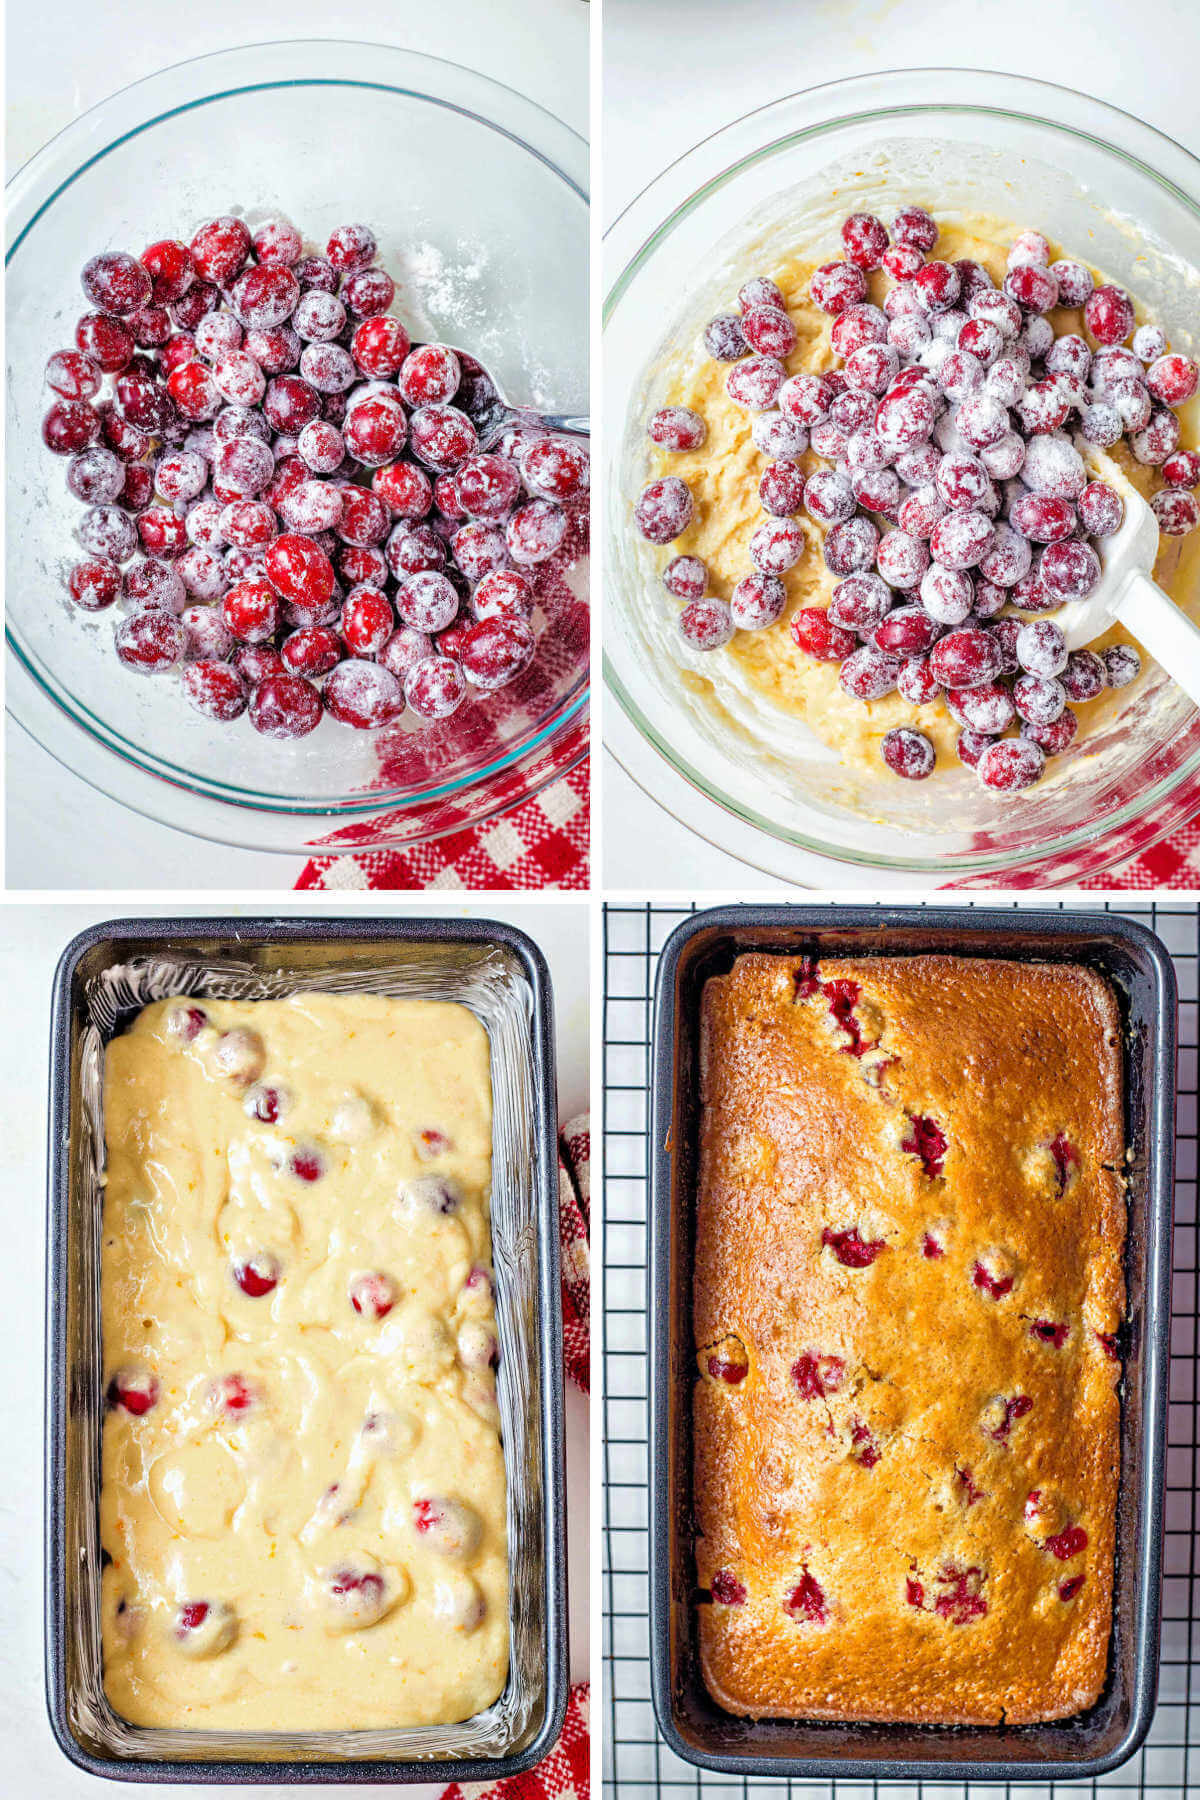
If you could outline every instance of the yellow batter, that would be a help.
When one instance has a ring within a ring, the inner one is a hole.
[[[106,1393],[101,1496],[104,1685],[114,1709],[133,1724],[237,1730],[363,1729],[461,1721],[491,1704],[506,1684],[509,1639],[505,1480],[495,1395],[490,1229],[491,1097],[488,1037],[467,1008],[433,1001],[307,994],[276,1002],[168,1001],[151,1005],[106,1051],[107,1176],[103,1214],[102,1321]]]
[[[960,766],[953,747],[960,731],[941,699],[916,707],[896,692],[864,705],[840,688],[838,664],[818,663],[795,645],[788,626],[801,607],[827,607],[838,580],[824,566],[821,528],[801,513],[806,544],[800,561],[783,576],[788,605],[779,622],[762,632],[740,632],[710,660],[733,659],[749,682],[775,705],[797,716],[851,765],[878,772],[880,739],[896,725],[915,725],[934,742],[939,768]],[[681,554],[700,556],[709,567],[709,592],[728,601],[737,582],[753,570],[748,542],[766,518],[758,496],[758,482],[769,461],[751,442],[752,414],[731,401],[724,388],[731,364],[714,361],[701,352],[669,387],[660,404],[690,407],[707,421],[707,439],[697,451],[675,454],[650,447],[650,479],[675,474],[687,483],[695,500],[692,524],[662,555],[662,564]],[[788,374],[842,366],[829,341],[834,321],[809,299],[809,281],[816,267],[831,257],[798,254],[748,272],[768,275],[780,287],[799,337],[795,350],[784,360]],[[1000,286],[1007,271],[1007,254],[1020,227],[986,217],[944,227],[930,257],[946,261],[976,259]],[[1174,599],[1200,619],[1200,534],[1163,541],[1155,577]],[[1081,740],[1126,706],[1144,683],[1144,675],[1134,685],[1077,706]],[[1163,486],[1160,473],[1137,464],[1123,441],[1111,454],[1147,497]],[[1087,338],[1081,310],[1060,308],[1047,315],[1057,335],[1074,332]],[[1200,443],[1200,397],[1181,410],[1184,448]],[[893,281],[880,271],[868,276],[867,301],[880,306]],[[1129,632],[1120,625],[1096,641],[1099,646],[1129,641]],[[810,450],[796,460],[806,474],[827,465]],[[1076,253],[1052,246],[1051,261]]]

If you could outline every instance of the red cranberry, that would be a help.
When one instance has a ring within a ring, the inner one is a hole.
[[[800,511],[804,501],[805,487],[805,475],[793,462],[769,464],[759,481],[759,499],[765,511],[775,516],[790,516]]]
[[[393,530],[386,544],[386,555],[389,566],[398,579],[425,569],[443,569],[447,563],[446,549],[441,539],[432,528],[424,524],[410,525],[405,521]],[[503,535],[486,526],[477,524],[461,528],[470,535],[464,540],[463,552],[472,566],[483,561],[483,552],[489,541],[499,539],[501,561],[504,553]],[[479,533],[485,534],[484,544],[476,542]],[[489,569],[479,566],[479,577]],[[494,560],[489,566],[496,566]]]
[[[334,574],[332,566],[324,551],[308,537],[291,533],[279,536],[267,551],[265,561],[269,580],[283,598],[308,608],[319,609],[327,605],[334,592]]]
[[[1024,492],[1015,501],[1009,514],[1012,527],[1023,536],[1039,543],[1050,544],[1069,538],[1076,528],[1077,518],[1075,508],[1069,501],[1039,494]]]
[[[197,661],[189,664],[183,671],[181,683],[185,696],[197,710],[209,717],[222,721],[230,721],[240,716],[246,709],[247,699],[245,686],[239,673],[227,663],[212,661]]]
[[[704,418],[686,407],[674,406],[662,409],[653,415],[647,433],[655,443],[670,451],[683,452],[697,449],[704,441],[707,429]]]
[[[1057,279],[1048,268],[1034,263],[1020,263],[1010,269],[1004,283],[1004,292],[1026,310],[1039,315],[1047,313],[1058,304],[1059,292]]]
[[[742,317],[742,331],[751,348],[761,354],[782,359],[791,353],[797,342],[797,330],[786,312],[773,306],[765,306],[748,310]]]
[[[1180,450],[1169,456],[1162,466],[1163,476],[1169,487],[1192,490],[1200,486],[1200,452],[1193,450]],[[1087,526],[1095,535],[1106,535],[1095,531],[1093,527]]]
[[[81,350],[63,350],[52,354],[46,365],[46,381],[53,391],[66,400],[87,401],[94,397],[101,387],[102,373],[100,366]]]
[[[350,1302],[355,1312],[370,1319],[381,1320],[391,1311],[398,1297],[398,1292],[395,1282],[386,1274],[375,1272],[356,1276],[351,1283],[349,1293]]]
[[[690,524],[693,512],[692,494],[684,481],[676,477],[667,477],[651,483],[644,489],[635,509],[635,519],[641,535],[654,544],[665,544],[678,537]]]
[[[341,297],[349,311],[359,319],[386,314],[395,297],[395,284],[386,271],[378,268],[368,268],[351,273],[342,286]],[[318,266],[322,272],[320,282],[301,279],[302,286],[323,286],[328,278],[336,279],[336,273],[324,258],[309,259],[309,265]]]
[[[1047,756],[1060,754],[1067,749],[1076,736],[1078,728],[1078,718],[1070,708],[1064,708],[1057,718],[1046,724],[1039,724],[1024,720],[1021,726],[1021,736],[1035,743]],[[1026,683],[1036,678],[1025,677]]]
[[[998,682],[989,682],[975,688],[950,691],[946,696],[948,708],[958,723],[974,731],[992,736],[999,736],[1012,724],[1015,716],[1015,706],[1009,690]]]
[[[218,443],[213,462],[214,486],[228,491],[229,498],[242,495],[251,496],[264,492],[271,480],[275,469],[273,451],[253,435]]]
[[[999,645],[990,633],[975,627],[966,627],[949,633],[935,644],[930,653],[931,668],[940,685],[949,689],[968,689],[994,682],[1000,674],[1002,660]]]
[[[432,503],[432,485],[427,474],[414,463],[396,463],[376,470],[372,477],[372,490],[382,499],[392,516],[418,520],[427,514]],[[469,468],[473,465],[469,462],[462,467]]]
[[[250,249],[250,232],[242,220],[226,215],[208,222],[197,231],[189,246],[193,263],[200,276],[222,288],[229,287],[243,266]]]
[[[151,560],[135,564],[123,573],[122,590],[124,597],[140,607],[160,608],[174,614],[180,613],[186,603],[186,592],[181,578],[176,570],[161,562]]]
[[[875,431],[886,445],[899,451],[909,450],[927,441],[935,425],[935,406],[931,391],[922,384],[905,388],[893,387],[880,402],[875,415]]]
[[[496,617],[512,617],[527,618],[533,610],[535,598],[531,583],[515,569],[494,571],[483,578],[472,597],[472,608],[477,618]],[[669,591],[684,599],[701,597],[707,582],[707,570],[699,558],[676,558],[664,572],[663,580]],[[680,569],[679,565],[698,565],[698,570],[691,567]],[[676,573],[669,581],[673,568]]]
[[[387,379],[397,375],[409,354],[411,346],[409,335],[400,320],[390,317],[369,318],[357,327],[352,338],[350,348],[353,359],[364,373],[373,377]]]
[[[176,666],[183,658],[186,642],[184,629],[176,618],[161,609],[148,609],[130,614],[117,625],[115,637],[117,655],[126,666],[140,673],[157,673]]]
[[[1148,425],[1133,434],[1130,440],[1134,455],[1139,462],[1148,466],[1163,466],[1179,447],[1182,426],[1177,414],[1169,409],[1159,408],[1153,412]]]
[[[830,571],[840,577],[872,568],[877,556],[880,540],[878,528],[866,517],[860,515],[833,527],[826,535],[823,546],[824,560]],[[786,566],[792,566],[802,552],[804,540],[800,528],[795,526],[796,554]],[[754,560],[754,543],[752,539],[751,553]]]
[[[820,661],[842,663],[856,650],[857,641],[852,632],[842,629],[830,620],[829,613],[818,607],[797,609],[790,623],[791,635],[798,648]]]
[[[1044,771],[1045,756],[1038,746],[1026,739],[1001,739],[989,747],[980,758],[977,767],[979,778],[986,787],[998,792],[1012,792],[1028,787],[1037,781]]]
[[[210,1401],[218,1410],[236,1417],[252,1407],[257,1397],[255,1390],[243,1375],[232,1373],[215,1380],[210,1391]]]
[[[740,317],[733,314],[722,314],[711,320],[704,330],[703,337],[706,350],[714,360],[731,362],[747,354],[748,348],[742,329]]]
[[[319,722],[322,710],[321,696],[313,685],[302,677],[289,674],[267,675],[252,691],[249,708],[250,723],[263,735],[280,740],[302,737],[314,729]]]
[[[783,1603],[784,1609],[791,1618],[803,1623],[824,1624],[828,1617],[825,1593],[816,1580],[805,1567],[800,1580],[788,1593]]]
[[[263,1298],[275,1289],[281,1277],[281,1268],[278,1258],[268,1252],[260,1252],[250,1258],[233,1266],[233,1274],[236,1284],[249,1298]]]
[[[299,285],[291,269],[281,263],[267,263],[246,269],[236,280],[231,291],[231,299],[234,310],[244,326],[251,330],[267,330],[284,325],[291,317],[299,298]]]
[[[291,673],[312,678],[326,674],[342,660],[342,647],[336,633],[325,627],[301,627],[285,637],[280,648],[281,665]]]
[[[839,679],[844,690],[861,701],[868,702],[880,698],[895,688],[901,665],[899,660],[867,644],[854,652],[842,663]]]
[[[1094,591],[1101,578],[1101,564],[1096,552],[1087,544],[1076,539],[1052,544],[1045,550],[1039,568],[1042,581],[1049,592],[1061,600],[1084,599]]]
[[[462,670],[456,661],[446,655],[435,655],[420,659],[403,677],[404,696],[412,711],[422,718],[431,719],[444,718],[455,712],[467,697],[468,689]]]
[[[907,727],[898,727],[888,731],[881,740],[881,755],[886,765],[898,776],[911,780],[923,780],[933,772],[936,758],[932,741],[922,733]]]
[[[69,572],[66,585],[72,601],[83,610],[93,612],[103,610],[114,603],[120,588],[120,573],[115,564],[103,559],[90,559],[74,566]]]
[[[810,477],[805,487],[804,496],[805,510],[820,524],[831,526],[851,520],[856,512],[856,501],[851,483],[843,474],[832,470],[817,470]]]
[[[1168,536],[1180,537],[1190,534],[1200,523],[1200,504],[1194,495],[1186,490],[1168,488],[1162,490],[1153,497],[1151,504],[1161,532]]]
[[[344,274],[350,274],[369,267],[375,260],[377,245],[373,233],[364,224],[340,225],[329,238],[326,250],[327,258],[337,272]]]
[[[823,311],[835,318],[850,307],[860,304],[866,297],[866,282],[863,270],[854,263],[832,262],[817,270],[810,280],[810,293],[814,303]]]
[[[914,206],[902,209],[897,213],[893,223],[891,235],[893,243],[911,247],[923,253],[932,250],[938,239],[938,228],[930,213],[918,207]]]
[[[873,633],[888,615],[894,597],[880,575],[860,571],[847,577],[835,588],[830,604],[829,617],[837,626],[866,635]]]
[[[327,712],[342,723],[360,729],[374,729],[386,723],[404,709],[404,692],[397,678],[380,665],[356,660],[340,664],[329,676],[324,687],[324,701]]]
[[[1022,719],[1038,727],[1050,725],[1062,715],[1066,702],[1065,690],[1056,678],[1034,674],[1021,674],[1013,685],[1013,699],[1018,713]]]
[[[43,443],[53,452],[60,455],[73,455],[83,450],[96,441],[100,434],[102,418],[86,402],[62,400],[52,405],[45,415],[42,426]]]
[[[719,1570],[713,1576],[710,1583],[710,1590],[713,1602],[721,1605],[732,1606],[744,1604],[747,1597],[746,1586],[729,1571]]]
[[[827,377],[802,372],[786,380],[778,392],[779,409],[787,416],[811,428],[826,418],[835,397],[835,390]]]
[[[229,589],[222,601],[222,613],[225,623],[236,638],[246,643],[264,643],[275,636],[279,623],[279,602],[276,592],[269,582],[259,579],[247,579],[239,582]]]
[[[938,313],[949,311],[958,301],[961,289],[960,277],[954,265],[938,261],[927,263],[918,271],[913,279],[914,286],[923,305],[929,312]]]
[[[1135,329],[1136,317],[1133,304],[1128,294],[1116,286],[1106,285],[1094,290],[1089,296],[1084,307],[1084,319],[1090,333],[1100,345],[1111,346],[1123,344]]]
[[[897,659],[906,659],[929,652],[939,636],[939,627],[920,606],[901,606],[887,616],[874,633],[874,642],[879,651]]]
[[[831,329],[831,344],[837,355],[846,358],[868,345],[881,345],[888,341],[888,321],[881,309],[868,304],[850,308],[836,319]]]
[[[776,357],[759,355],[750,357],[737,363],[726,378],[726,391],[736,404],[753,411],[764,411],[774,406],[784,384],[785,372],[784,365]]]
[[[516,468],[510,460],[492,454],[474,456],[461,465],[455,478],[455,491],[463,511],[472,517],[497,518],[505,514],[515,502],[520,489],[520,478]]]
[[[879,268],[890,241],[886,227],[873,214],[859,213],[850,216],[843,224],[841,234],[847,258],[863,270],[868,272]]]
[[[1062,629],[1052,621],[1039,619],[1022,624],[1017,636],[1016,645],[1018,660],[1022,668],[1035,675],[1047,678],[1057,676],[1066,665],[1067,652]]]
[[[125,316],[136,312],[150,301],[152,293],[152,276],[138,260],[124,252],[105,252],[89,260],[81,274],[82,286],[90,304],[103,313]]]
[[[278,651],[269,646],[240,645],[234,651],[232,659],[233,664],[243,676],[251,688],[255,688],[269,677],[285,673],[285,665]]]
[[[219,608],[206,604],[185,607],[179,616],[186,635],[185,657],[189,663],[204,661],[216,663],[225,662],[233,646],[232,634],[228,630]]]
[[[97,443],[81,452],[69,463],[67,474],[67,486],[73,495],[87,505],[102,505],[119,500],[123,496],[126,470],[116,455]]]
[[[463,671],[473,685],[487,691],[509,684],[527,665],[534,654],[534,637],[528,625],[518,620],[493,619],[476,621],[463,634],[460,658]]]
[[[100,312],[84,314],[77,323],[75,334],[76,347],[104,373],[115,374],[126,368],[134,353],[134,338],[131,328],[123,319]]]
[[[838,1391],[844,1378],[845,1366],[843,1360],[836,1356],[806,1352],[792,1365],[791,1374],[801,1398],[809,1401],[824,1398],[827,1393]]]
[[[563,543],[567,529],[567,515],[554,503],[542,498],[536,498],[517,510],[505,526],[505,537],[509,554],[514,562],[522,566],[530,566],[544,561],[555,554]]]
[[[445,575],[432,571],[423,571],[407,577],[401,583],[396,594],[396,609],[404,623],[430,635],[442,631],[452,623],[459,610],[459,598],[454,586]],[[380,622],[376,607],[374,613],[377,627]]]
[[[108,1385],[106,1397],[110,1406],[119,1407],[134,1417],[142,1416],[154,1407],[158,1400],[160,1392],[159,1382],[155,1376],[143,1370],[131,1369],[121,1369],[114,1374]]]
[[[779,578],[771,574],[755,573],[742,579],[735,587],[729,605],[730,614],[735,628],[743,630],[765,630],[782,616],[786,602],[786,592]]]
[[[247,330],[243,346],[269,377],[295,370],[301,355],[301,341],[296,333],[286,326],[270,328],[252,328]]]

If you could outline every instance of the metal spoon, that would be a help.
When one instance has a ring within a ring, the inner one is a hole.
[[[491,373],[471,354],[453,346],[446,346],[454,350],[462,368],[462,379],[453,403],[471,419],[478,434],[480,451],[488,451],[509,426],[579,437],[590,437],[590,419],[586,416],[538,412],[530,407],[518,407],[502,392]]]

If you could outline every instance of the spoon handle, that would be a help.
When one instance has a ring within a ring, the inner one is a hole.
[[[539,416],[542,424],[548,431],[582,437],[590,437],[590,419],[586,416],[543,414]]]
[[[1116,610],[1119,618],[1199,707],[1200,703],[1200,629],[1167,595],[1150,576],[1141,571],[1133,571]]]

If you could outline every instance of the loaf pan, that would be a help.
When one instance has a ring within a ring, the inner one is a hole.
[[[560,1732],[568,1694],[562,1368],[553,1016],[549,974],[539,949],[521,933],[499,923],[420,919],[251,919],[183,917],[105,922],[78,935],[61,958],[54,989],[50,1090],[47,1358],[46,1658],[48,1707],[57,1742],[71,1761],[97,1775],[134,1781],[240,1783],[487,1782],[528,1769],[546,1755]],[[505,1691],[490,1709],[459,1725],[362,1732],[246,1733],[140,1729],[117,1717],[103,1692],[100,1642],[98,1508],[102,1391],[99,1315],[99,1239],[104,1047],[148,1001],[176,992],[205,997],[270,998],[305,989],[372,992],[461,1001],[482,1019],[491,1047],[494,1116],[492,1222],[501,1359],[498,1383],[506,1466],[510,1572],[510,1675]]]
[[[691,1763],[735,1775],[883,1781],[1040,1781],[1095,1778],[1129,1759],[1145,1738],[1155,1706],[1160,1628],[1169,1343],[1174,1139],[1176,987],[1171,959],[1155,935],[1136,923],[1100,912],[1045,912],[903,907],[747,906],[699,912],[675,930],[662,952],[655,994],[649,1155],[650,1469],[650,1614],[653,1699],[659,1725],[672,1750]],[[1124,1025],[1129,1225],[1126,1259],[1128,1306],[1121,1413],[1122,1435],[1113,1631],[1106,1687],[1093,1708],[1069,1720],[1021,1727],[939,1727],[741,1719],[720,1710],[705,1689],[698,1658],[692,1500],[692,1392],[694,1381],[691,1292],[698,1162],[698,1032],[702,986],[746,951],[854,957],[935,952],[1083,964],[1102,972],[1116,989]]]

